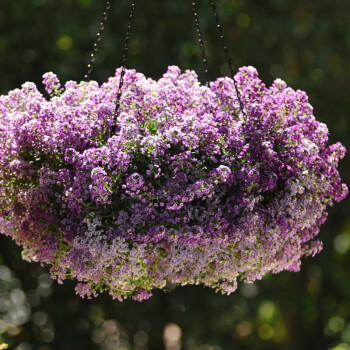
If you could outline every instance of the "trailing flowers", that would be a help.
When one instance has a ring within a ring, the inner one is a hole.
[[[235,78],[240,90],[245,113],[241,113],[232,78],[220,78],[206,86],[201,85],[193,71],[181,72],[178,67],[172,65],[160,80],[154,81],[133,70],[127,69],[115,135],[111,132],[121,69],[105,83],[68,81],[62,88],[56,74],[44,74],[44,84],[51,97],[47,100],[33,83],[25,83],[22,87],[0,97],[0,232],[12,237],[23,249],[23,258],[50,266],[51,276],[61,282],[69,277],[78,281],[76,292],[82,296],[93,297],[105,290],[119,300],[131,297],[136,300],[148,299],[154,289],[165,289],[168,284],[202,284],[228,294],[237,289],[237,279],[249,283],[261,278],[268,272],[299,271],[302,256],[316,255],[323,247],[316,237],[327,216],[327,206],[340,201],[347,195],[348,189],[341,181],[337,168],[339,160],[344,157],[345,149],[340,143],[328,145],[328,128],[316,120],[305,91],[294,91],[278,78],[270,87],[266,87],[253,67],[241,67]]]

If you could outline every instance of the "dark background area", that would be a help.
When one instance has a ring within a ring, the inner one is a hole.
[[[228,350],[232,349],[285,350],[323,349],[350,350],[350,219],[347,214],[350,210],[350,201],[347,199],[329,210],[329,217],[318,236],[324,243],[324,249],[317,257],[304,259],[300,273],[283,272],[278,275],[269,275],[251,285],[240,284],[239,289],[231,296],[220,295],[202,287],[177,287],[170,293],[158,292],[148,301],[141,303],[130,301],[120,303],[105,295],[93,300],[83,300],[74,294],[74,282],[68,281],[61,285],[49,279],[48,269],[21,261],[20,249],[8,237],[0,236],[0,335],[15,350],[161,350]],[[254,0],[217,0],[219,10],[234,66],[252,65],[257,68],[263,81],[268,85],[278,76],[293,88],[306,91],[318,120],[326,123],[330,130],[330,142],[341,141],[349,150],[350,72],[350,2],[342,0]],[[32,81],[41,86],[42,73],[54,71],[62,82],[82,79],[103,12],[104,0],[0,0],[0,94],[6,94],[26,81]],[[130,45],[128,66],[155,79],[161,77],[168,65],[177,65],[182,69],[195,69],[202,81],[204,77],[189,0],[139,0],[137,4],[135,25]],[[130,0],[114,0],[92,78],[102,83],[120,66]],[[208,1],[198,0],[199,13],[208,56],[209,68],[212,79],[229,74]],[[344,183],[350,184],[350,159],[349,155],[341,163],[340,170]]]

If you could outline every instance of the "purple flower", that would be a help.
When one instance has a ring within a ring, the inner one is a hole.
[[[60,87],[60,83],[58,79],[57,75],[51,72],[50,72],[43,74],[43,84],[45,85],[45,89],[50,95],[56,92]]]
[[[345,154],[345,148],[339,143],[328,145],[328,128],[316,120],[306,94],[290,88],[279,78],[269,88],[262,83],[254,67],[242,67],[236,75],[247,117],[242,116],[232,78],[219,78],[208,87],[200,84],[195,73],[172,66],[158,82],[148,78],[134,70],[126,71],[116,135],[110,135],[121,69],[100,87],[96,82],[67,82],[62,90],[56,75],[51,73],[44,74],[44,84],[51,97],[47,101],[32,83],[25,83],[22,87],[0,97],[0,230],[24,248],[24,259],[51,265],[51,275],[61,283],[70,275],[78,281],[77,294],[91,298],[107,288],[113,298],[120,300],[130,297],[140,301],[149,298],[153,289],[164,289],[167,283],[202,284],[228,294],[237,289],[237,278],[250,283],[270,272],[299,271],[302,256],[315,256],[323,247],[316,237],[327,216],[327,207],[345,198],[349,190],[342,182],[337,169],[339,161]]]

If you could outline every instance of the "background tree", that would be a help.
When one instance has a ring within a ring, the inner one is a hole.
[[[74,295],[74,282],[58,285],[50,280],[47,269],[21,261],[20,250],[9,238],[1,236],[0,297],[0,332],[13,350],[32,350],[159,349],[213,350],[246,349],[290,350],[299,349],[350,349],[350,221],[347,216],[350,204],[348,199],[330,210],[329,218],[318,237],[324,242],[324,251],[314,258],[305,259],[300,273],[284,272],[277,276],[268,276],[252,285],[241,284],[237,292],[228,297],[215,294],[212,290],[196,287],[177,288],[167,295],[159,291],[148,301],[141,304],[131,301],[119,303],[104,295],[93,301],[83,300]],[[350,51],[349,2],[338,0],[331,1],[293,0],[217,1],[234,66],[251,65],[257,68],[263,81],[269,84],[278,76],[294,88],[307,91],[317,119],[327,124],[331,132],[330,142],[340,141],[349,148],[349,120],[350,100],[347,95],[350,81]],[[105,2],[89,0],[15,0],[0,3],[0,93],[6,93],[29,80],[41,85],[41,75],[49,70],[57,73],[61,81],[82,80]],[[130,46],[128,66],[157,80],[164,73],[168,65],[176,64],[183,69],[195,69],[202,81],[204,77],[191,9],[191,2],[186,0],[150,0],[138,2],[134,30]],[[106,80],[120,64],[129,8],[129,0],[114,1],[92,78],[100,83]],[[208,2],[200,0],[199,13],[208,56],[209,69],[212,79],[229,74]],[[340,171],[344,182],[349,184],[350,164],[348,155],[341,163]]]

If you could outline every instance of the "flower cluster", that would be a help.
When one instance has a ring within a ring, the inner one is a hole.
[[[46,73],[44,83],[52,98],[46,100],[33,83],[25,83],[22,87],[0,97],[0,232],[10,236],[24,248],[23,258],[50,265],[52,277],[61,282],[67,278],[78,280],[77,293],[90,298],[107,289],[113,298],[142,300],[150,297],[154,288],[164,289],[169,284],[202,284],[228,294],[237,289],[237,280],[252,282],[270,271],[277,273],[283,270],[299,271],[302,256],[314,255],[322,249],[321,242],[314,239],[327,215],[327,206],[340,201],[347,195],[347,187],[342,183],[336,166],[346,152],[342,144],[327,145],[328,131],[326,125],[316,120],[305,91],[294,91],[278,78],[270,87],[266,87],[253,67],[242,67],[235,76],[245,110],[242,115],[232,78],[220,78],[206,86],[201,85],[193,71],[181,72],[178,67],[172,65],[160,80],[154,81],[133,70],[126,71],[116,133],[111,133],[121,69],[100,87],[96,82],[67,82],[63,89],[54,73]]]

